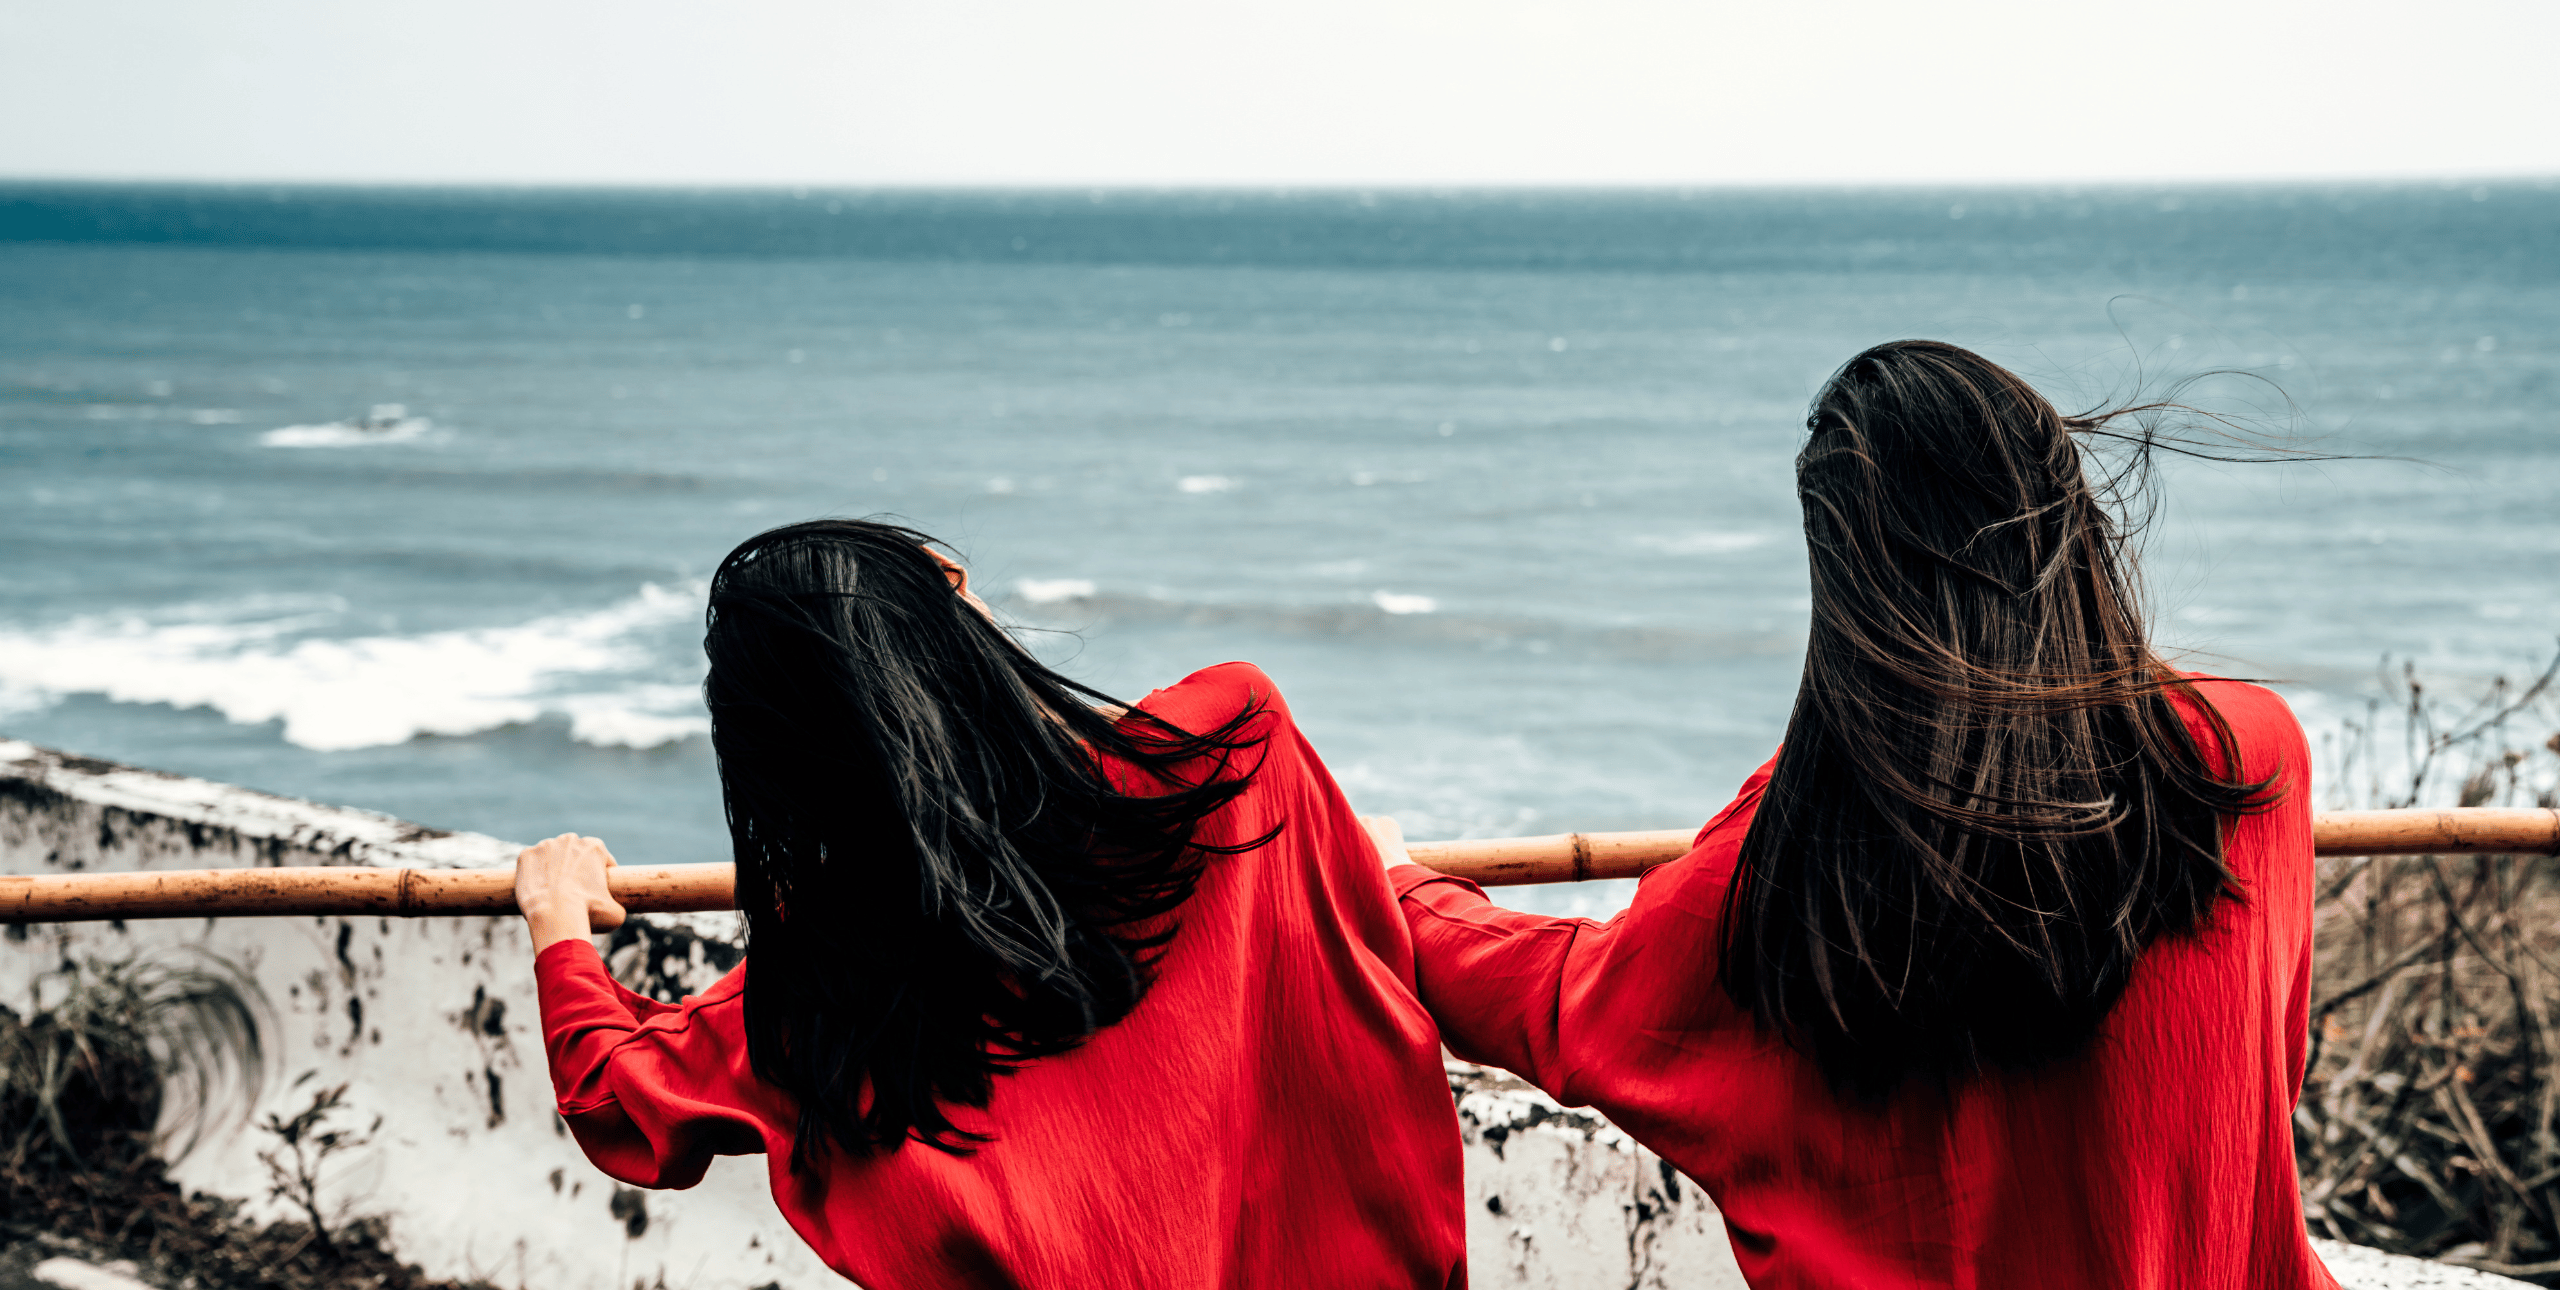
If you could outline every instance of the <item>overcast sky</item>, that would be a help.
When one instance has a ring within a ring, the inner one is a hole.
[[[576,183],[951,184],[1672,184],[2560,174],[2560,4],[2550,0],[2169,0],[2116,5],[2079,0],[1279,0],[199,0],[0,0],[0,176]]]

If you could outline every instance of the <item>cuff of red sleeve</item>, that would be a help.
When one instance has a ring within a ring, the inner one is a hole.
[[[573,960],[583,957],[592,960],[598,968],[602,969],[602,961],[591,940],[586,938],[572,937],[545,947],[536,954],[534,965],[538,980],[546,980],[554,976],[574,970]]]
[[[571,938],[546,947],[536,954],[534,964],[538,1000],[541,1008],[546,1039],[561,1025],[574,1019],[586,1019],[597,1009],[628,1013],[619,1006],[618,990],[593,943],[584,938]],[[626,1015],[617,1019],[627,1024],[631,1019]]]
[[[661,1013],[673,1010],[678,1006],[634,992],[613,977],[612,970],[589,938],[573,938],[547,947],[536,955],[535,965],[538,984],[572,976],[592,975],[604,992],[636,1020],[646,1020]],[[572,945],[585,946],[586,954],[564,953],[564,947]],[[563,954],[561,958],[551,959],[554,954]]]
[[[535,969],[541,1028],[555,1093],[565,1107],[593,1092],[582,1087],[598,1070],[601,1043],[606,1049],[636,1027],[638,1020],[617,996],[619,991],[592,943],[580,937],[547,946],[535,956]]]

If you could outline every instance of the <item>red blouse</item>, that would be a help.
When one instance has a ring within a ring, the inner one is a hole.
[[[2228,825],[2226,855],[2246,896],[2221,902],[2201,935],[2155,942],[2092,1048],[2057,1069],[1980,1077],[1944,1093],[1911,1086],[1876,1109],[1836,1101],[1816,1068],[1730,1001],[1715,979],[1720,910],[1737,854],[1774,759],[1702,831],[1688,856],[1647,873],[1629,908],[1607,923],[1536,916],[1492,906],[1474,884],[1405,865],[1391,872],[1414,936],[1421,995],[1459,1056],[1513,1070],[1567,1104],[1594,1106],[1706,1188],[1723,1214],[1743,1272],[1754,1287],[2158,1288],[2166,1290],[2334,1288],[2306,1234],[2289,1125],[2306,1057],[2312,890],[2307,745],[2284,701],[2255,686],[2209,679],[2199,686],[2237,734],[2246,780],[2280,775],[2283,803]]]
[[[1459,1134],[1434,1026],[1414,997],[1411,945],[1371,844],[1268,678],[1248,664],[1226,663],[1151,694],[1140,706],[1190,730],[1213,729],[1254,701],[1265,754],[1249,791],[1203,823],[1200,842],[1234,843],[1283,825],[1275,841],[1253,852],[1211,859],[1142,1005],[1074,1051],[1037,1060],[998,1080],[988,1109],[952,1108],[957,1126],[994,1137],[970,1157],[910,1144],[888,1155],[828,1151],[808,1173],[789,1169],[797,1104],[750,1072],[741,1019],[745,966],[681,1005],[656,1004],[617,987],[585,940],[551,946],[536,959],[545,1031],[559,1108],[589,1158],[607,1174],[642,1187],[690,1187],[715,1154],[767,1153],[773,1195],[788,1220],[830,1266],[872,1290],[912,1287],[1458,1287],[1466,1280]]]

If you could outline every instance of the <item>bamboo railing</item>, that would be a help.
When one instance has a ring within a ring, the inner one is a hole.
[[[514,914],[513,869],[400,869],[350,866],[156,871],[50,875],[0,875],[0,924],[236,916],[325,915],[403,917]],[[1410,843],[1407,849],[1415,863],[1491,886],[1631,878],[1689,851],[1692,829]],[[2449,808],[2318,813],[2314,818],[2315,850],[2321,855],[2482,854],[2560,855],[2560,810],[2537,808]],[[616,867],[608,876],[615,898],[630,912],[689,912],[733,909],[733,867],[727,863]]]

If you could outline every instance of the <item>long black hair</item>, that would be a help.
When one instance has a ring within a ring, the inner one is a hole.
[[[1188,733],[1051,671],[956,591],[918,531],[870,521],[819,520],[766,531],[730,552],[712,579],[705,646],[711,666],[705,688],[748,937],[745,1025],[753,1070],[800,1103],[795,1169],[830,1139],[851,1151],[895,1150],[910,1138],[956,1153],[983,1139],[954,1127],[947,1105],[986,1106],[996,1077],[1020,1062],[1070,1048],[1135,1008],[1209,853],[1242,851],[1263,841],[1195,846],[1199,824],[1246,789],[1249,711],[1208,733]]]
[[[2161,405],[2068,418],[2015,374],[1955,345],[1903,340],[1853,357],[1817,395],[1797,469],[1812,576],[1812,622],[1803,679],[1778,762],[1745,838],[1723,925],[1721,981],[1731,997],[1812,1057],[1836,1089],[1878,1097],[1915,1075],[1943,1081],[1990,1068],[2027,1069],[2080,1051],[2124,992],[2137,954],[2158,937],[2195,931],[2234,885],[2221,851],[2221,819],[2272,806],[2272,781],[2243,784],[2230,727],[2199,702],[2224,774],[2215,773],[2169,696],[2192,691],[2149,647],[2118,504],[2126,472],[2089,479],[2080,438],[2118,433],[2146,467],[2150,438],[2108,428]]]

